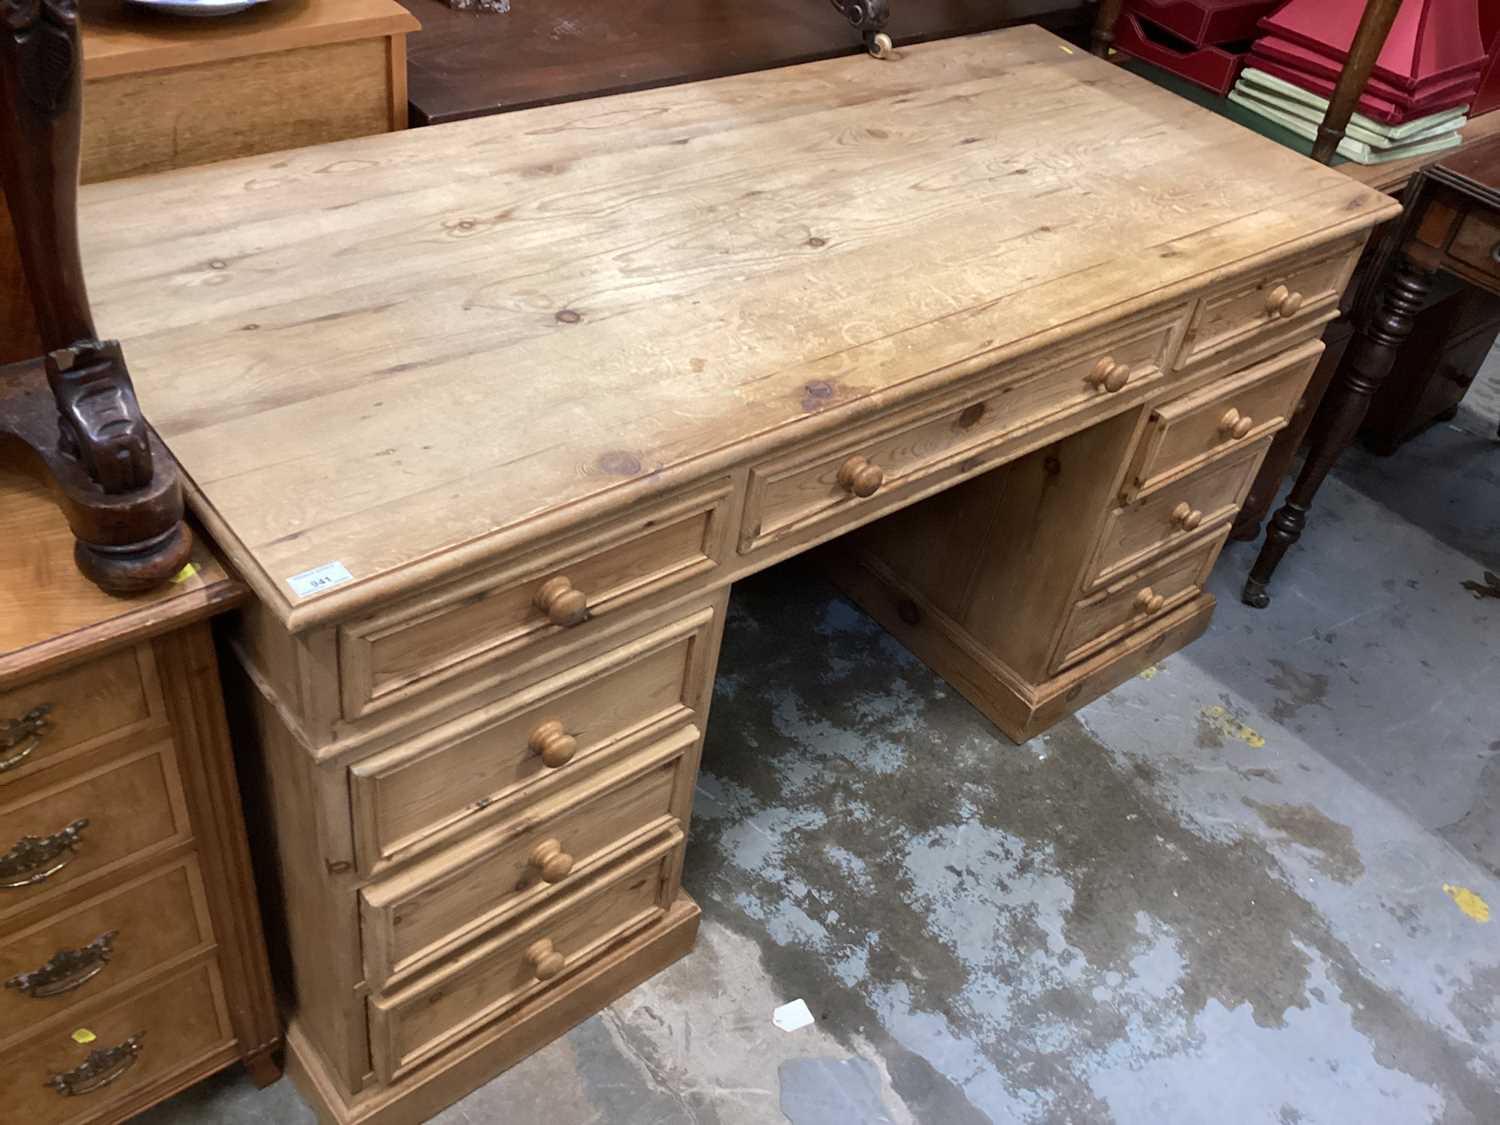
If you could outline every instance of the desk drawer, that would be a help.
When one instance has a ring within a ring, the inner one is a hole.
[[[1490,215],[1479,212],[1471,212],[1463,218],[1448,249],[1452,257],[1496,279],[1500,279],[1500,224]]]
[[[114,989],[178,957],[213,943],[197,861],[189,858],[160,871],[115,888],[39,925],[0,942],[0,1033],[1,1041],[12,1031],[49,1018],[108,989]]]
[[[71,760],[80,760],[101,741],[137,730],[164,719],[149,645],[120,650],[0,694],[0,787],[17,779]]]
[[[1192,321],[1178,362],[1181,368],[1245,345],[1258,336],[1295,331],[1297,326],[1314,319],[1340,299],[1357,259],[1362,240],[1343,243],[1340,247],[1279,263],[1249,278],[1230,282],[1202,299]]]
[[[1130,505],[1113,510],[1107,518],[1090,574],[1089,589],[1119,577],[1208,529],[1232,518],[1244,500],[1270,440],[1265,438],[1259,443],[1182,479]]]
[[[188,834],[189,828],[171,745],[164,744],[118,759],[69,781],[0,808],[0,825],[5,833],[0,846],[8,850],[0,858],[0,918],[32,904],[59,887],[111,869],[154,846]]]
[[[1218,459],[1230,455],[1282,429],[1292,415],[1323,350],[1316,340],[1239,374],[1154,408],[1140,443],[1125,494],[1126,501],[1154,491],[1189,474]]]
[[[1134,575],[1076,604],[1067,619],[1052,671],[1056,673],[1085,659],[1194,597],[1200,592],[1228,532],[1227,525],[1208,541],[1193,545],[1143,574]]]
[[[712,669],[706,667],[718,623],[711,607],[638,637],[599,657],[350,767],[356,851],[361,871],[367,874],[500,820],[521,799],[545,798],[560,787],[580,784],[651,730],[690,722],[705,707]]]
[[[543,551],[445,587],[339,630],[343,712],[349,719],[386,707],[484,664],[512,656],[540,657],[591,634],[590,622],[611,615],[643,599],[713,571],[720,564],[731,485],[727,479],[707,488],[654,505]]]
[[[418,1064],[462,1040],[469,1033],[561,982],[571,973],[606,954],[609,949],[664,917],[671,904],[668,899],[674,867],[680,860],[683,834],[676,828],[576,892],[535,914],[522,924],[452,960],[447,966],[398,992],[372,996],[369,1002],[371,1047],[376,1074],[383,1082],[392,1083]]]
[[[367,978],[374,989],[385,989],[392,977],[412,972],[462,941],[497,926],[521,910],[569,892],[584,883],[650,829],[659,834],[676,821],[673,811],[688,804],[696,771],[699,730],[689,725],[600,777],[581,792],[567,791],[550,808],[531,808],[524,815],[462,841],[457,846],[366,887],[360,894]]]
[[[5,1076],[6,1121],[36,1125],[61,1125],[95,1119],[148,1086],[203,1059],[214,1048],[227,1045],[232,1038],[216,965],[210,960],[126,1001],[80,1010],[74,1019],[51,1026],[24,1043],[0,1053],[0,1070]]]
[[[1031,368],[966,399],[948,399],[942,406],[921,406],[899,425],[882,422],[851,438],[848,434],[759,464],[752,469],[739,544],[744,554],[825,521],[842,518],[860,505],[882,506],[883,497],[941,468],[977,454],[1024,429],[1112,397],[1115,391],[1136,391],[1158,383],[1176,342],[1186,310],[1182,308],[1115,328],[1068,355]]]

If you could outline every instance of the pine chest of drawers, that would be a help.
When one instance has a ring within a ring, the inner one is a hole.
[[[190,569],[165,590],[131,600],[112,599],[95,589],[72,565],[72,532],[43,489],[9,468],[0,472],[0,802],[0,1107],[0,1120],[44,1124],[118,1122],[238,1059],[262,1085],[275,1079],[280,1035],[208,618],[232,608],[245,592],[199,544]]]
[[[1029,28],[911,48],[890,63],[854,58],[341,144],[157,179],[149,207],[109,184],[85,191],[82,214],[95,310],[123,339],[145,408],[184,467],[193,505],[256,591],[232,635],[269,791],[295,996],[289,1035],[291,1073],[328,1121],[419,1122],[691,948],[698,909],[680,890],[693,788],[730,583],[789,556],[838,541],[827,562],[851,592],[1015,736],[1023,739],[1202,631],[1214,605],[1203,587],[1234,509],[1317,359],[1319,335],[1371,226],[1394,213],[1393,202]]]

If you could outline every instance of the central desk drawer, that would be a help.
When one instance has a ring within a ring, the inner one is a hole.
[[[102,740],[124,735],[165,720],[148,645],[123,649],[0,694],[0,786],[66,760],[78,760]]]
[[[522,816],[466,839],[454,847],[370,885],[361,892],[366,974],[372,988],[385,989],[394,976],[410,974],[472,936],[493,930],[520,911],[577,888],[653,828],[657,834],[676,822],[674,809],[688,805],[696,767],[699,730],[688,725],[574,793],[570,789],[548,807],[529,806]]]
[[[189,834],[187,819],[170,743],[117,759],[99,768],[0,809],[0,848],[8,849],[0,859],[0,918],[47,896],[53,890],[116,866],[153,846]]]
[[[361,871],[367,874],[501,819],[518,799],[540,799],[561,786],[576,786],[648,734],[670,724],[688,723],[704,706],[710,676],[705,664],[717,624],[713,608],[705,608],[689,617],[636,638],[599,657],[350,767],[356,853]]]
[[[537,657],[590,635],[589,622],[617,612],[652,595],[713,571],[720,564],[731,485],[727,480],[652,506],[516,562],[492,569],[340,629],[340,661],[344,715],[352,719],[387,706],[503,657]]]
[[[1118,578],[1208,528],[1229,520],[1238,510],[1250,488],[1270,439],[1264,439],[1259,443],[1176,482],[1143,499],[1111,512],[1106,520],[1098,551],[1091,569],[1090,588]]]
[[[65,1010],[103,990],[118,987],[212,941],[201,878],[195,859],[190,859],[108,891],[0,944],[0,1039],[10,1031],[31,1025]]]
[[[945,406],[912,408],[918,416],[894,427],[887,419],[852,439],[847,435],[757,465],[752,470],[739,544],[744,554],[825,521],[841,518],[860,505],[880,506],[883,494],[989,449],[1021,431],[1106,400],[1130,401],[1132,392],[1157,384],[1170,357],[1187,310],[1179,309],[1114,328],[1063,358],[1039,365],[967,400],[949,400]]]
[[[390,1084],[422,1062],[461,1041],[469,1033],[502,1016],[529,999],[565,981],[570,974],[605,955],[610,948],[664,917],[671,904],[665,900],[684,837],[675,827],[668,834],[514,929],[451,960],[444,968],[395,993],[374,995],[369,1001],[371,1050],[377,1077]]]

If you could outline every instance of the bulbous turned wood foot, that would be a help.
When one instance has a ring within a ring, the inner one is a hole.
[[[1265,585],[1252,578],[1247,578],[1241,594],[1243,604],[1258,609],[1263,609],[1269,606],[1271,599]]]
[[[75,562],[81,572],[104,591],[117,596],[130,596],[146,592],[167,581],[180,572],[192,556],[193,535],[184,522],[180,521],[161,535],[144,543],[121,546],[105,546],[76,541],[74,553]]]

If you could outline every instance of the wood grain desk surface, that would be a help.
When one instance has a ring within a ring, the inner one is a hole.
[[[199,513],[259,594],[292,630],[332,619],[600,513],[615,511],[787,442],[832,430],[1181,292],[1254,256],[1323,242],[1397,212],[1393,201],[1029,27],[912,47],[894,64],[857,57],[424,129],[84,188],[81,210],[86,264],[100,330],[121,337],[146,411],[183,465]],[[287,578],[337,561],[354,581],[304,600],[293,596]]]
[[[134,9],[119,0],[83,0],[80,5],[84,26],[84,67],[87,80],[192,65],[307,46],[417,31],[421,24],[396,0],[277,0],[233,15],[209,20],[162,16]]]

